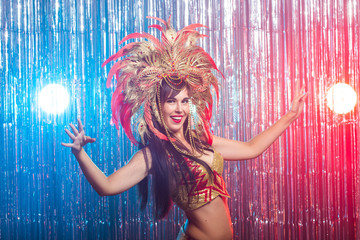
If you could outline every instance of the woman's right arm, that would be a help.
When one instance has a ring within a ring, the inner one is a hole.
[[[70,123],[73,133],[66,129],[65,131],[73,141],[73,143],[62,143],[63,146],[70,147],[80,166],[86,178],[99,195],[103,196],[119,194],[129,189],[138,183],[148,175],[148,170],[143,151],[139,151],[133,155],[128,164],[119,169],[108,177],[94,164],[83,148],[88,143],[96,142],[94,141],[96,140],[85,135],[80,119],[78,122],[79,129],[78,130]],[[150,155],[146,149],[146,154],[150,160]]]

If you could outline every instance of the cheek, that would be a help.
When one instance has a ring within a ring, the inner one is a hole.
[[[172,111],[171,105],[170,107],[168,104],[164,104],[162,107],[162,113],[164,117],[169,115]]]

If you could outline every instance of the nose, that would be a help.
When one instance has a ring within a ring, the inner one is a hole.
[[[175,111],[178,113],[181,113],[183,109],[183,107],[181,103],[182,102],[177,102]]]

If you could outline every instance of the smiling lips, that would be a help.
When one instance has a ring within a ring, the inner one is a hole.
[[[180,123],[182,119],[183,116],[181,115],[174,115],[170,117],[175,123]]]

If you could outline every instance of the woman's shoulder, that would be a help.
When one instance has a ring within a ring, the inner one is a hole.
[[[146,158],[151,159],[151,153],[149,147],[145,147],[141,149],[140,149],[136,152],[135,153],[132,158],[141,158],[146,160]]]
[[[151,163],[152,161],[150,149],[147,147],[145,147],[139,150],[132,156],[131,161],[138,161],[145,162],[148,169],[151,169]]]

